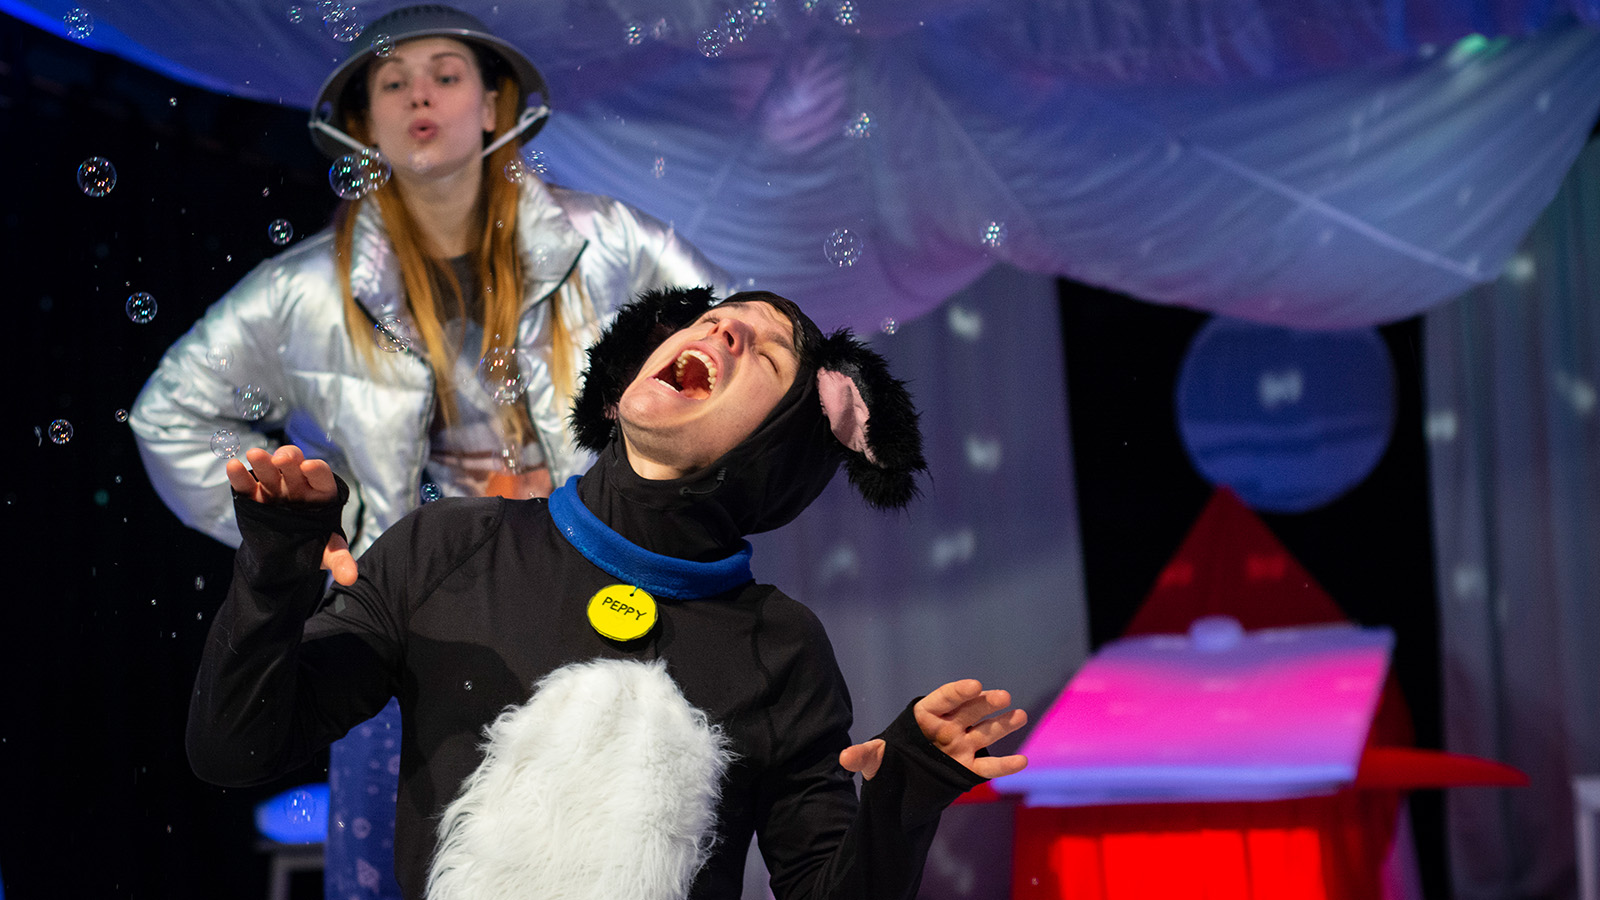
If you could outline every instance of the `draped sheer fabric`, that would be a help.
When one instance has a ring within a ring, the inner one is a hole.
[[[1593,649],[1600,640],[1600,555],[1594,551],[1600,527],[1600,416],[1596,412],[1600,366],[1600,145],[1589,146],[1500,279],[1428,314],[1425,334],[1427,402],[1447,749],[1505,761],[1531,774],[1527,789],[1451,792],[1447,799],[1453,883],[1461,899],[1575,897],[1572,776],[1600,774],[1600,682]]]
[[[532,145],[556,181],[617,196],[671,221],[716,261],[754,285],[804,299],[822,324],[871,327],[924,314],[998,261],[1041,274],[1062,275],[1150,300],[1298,327],[1335,328],[1403,319],[1495,276],[1582,146],[1600,102],[1600,3],[1191,0],[778,0],[742,5],[744,21],[716,36],[730,4],[699,1],[519,4],[464,0],[458,3],[528,50],[551,82],[555,115]],[[88,42],[188,81],[243,96],[303,106],[346,45],[331,39],[312,3],[291,23],[286,0],[168,0],[158,4],[96,6]],[[0,9],[59,30],[74,0],[0,0]],[[823,249],[838,231],[857,254],[842,264]],[[356,3],[357,17],[370,20],[398,3]]]

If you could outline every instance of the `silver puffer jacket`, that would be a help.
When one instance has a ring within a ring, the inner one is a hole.
[[[371,367],[352,340],[386,341],[378,331],[351,335],[336,280],[333,230],[329,229],[262,263],[225,295],[165,355],[133,406],[130,418],[152,486],[184,523],[233,546],[240,544],[222,459],[213,451],[213,438],[225,430],[237,437],[240,457],[251,446],[273,449],[270,433],[282,432],[311,458],[325,459],[352,487],[343,525],[356,553],[421,502],[420,488],[434,410],[434,378],[419,348],[378,354]],[[583,349],[594,341],[617,307],[653,287],[711,285],[721,294],[729,289],[728,277],[667,226],[613,199],[544,185],[529,179],[519,199],[518,244],[526,275],[517,342],[529,411],[555,484],[585,469],[591,460],[569,440],[566,409],[557,404],[550,369],[549,311],[555,302],[574,343],[573,365],[584,365]],[[374,321],[410,334],[399,267],[374,203],[366,203],[357,214],[351,268],[353,292]],[[582,293],[561,285],[574,266],[584,288]]]

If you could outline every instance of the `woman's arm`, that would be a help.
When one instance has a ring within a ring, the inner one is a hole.
[[[132,406],[129,418],[150,481],[167,506],[187,525],[235,547],[241,541],[221,459],[213,452],[212,441],[219,431],[229,431],[237,439],[239,457],[248,449],[271,447],[264,431],[280,426],[288,410],[282,409],[285,386],[277,349],[281,342],[279,313],[284,275],[275,261],[267,261],[245,277],[169,348]],[[258,388],[269,404],[263,415],[252,421],[243,414],[253,412],[239,392],[247,385]]]

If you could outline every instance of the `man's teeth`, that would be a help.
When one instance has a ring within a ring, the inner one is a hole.
[[[707,374],[707,390],[713,389],[717,384],[718,373],[715,364],[710,356],[701,351],[690,349],[680,355],[676,363],[674,373],[676,379],[681,386],[684,369],[691,358],[700,361],[703,365]]]

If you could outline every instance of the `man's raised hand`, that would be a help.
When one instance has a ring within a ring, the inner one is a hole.
[[[277,504],[324,504],[337,500],[338,494],[337,484],[329,465],[324,460],[306,460],[301,449],[292,445],[283,445],[271,454],[260,448],[251,448],[245,453],[250,469],[237,459],[228,460],[225,473],[234,492],[260,503]],[[332,571],[335,581],[344,585],[354,584],[357,577],[357,565],[344,538],[337,533],[330,535],[323,553],[322,568]]]
[[[1027,714],[1022,709],[1008,709],[1012,697],[1004,690],[984,690],[976,679],[965,679],[943,685],[917,702],[913,709],[916,720],[925,737],[942,751],[981,777],[994,778],[1019,772],[1028,764],[1025,756],[981,757],[977,753],[1027,723]],[[846,748],[840,755],[841,766],[870,780],[876,773],[884,756],[884,741],[876,739]]]

